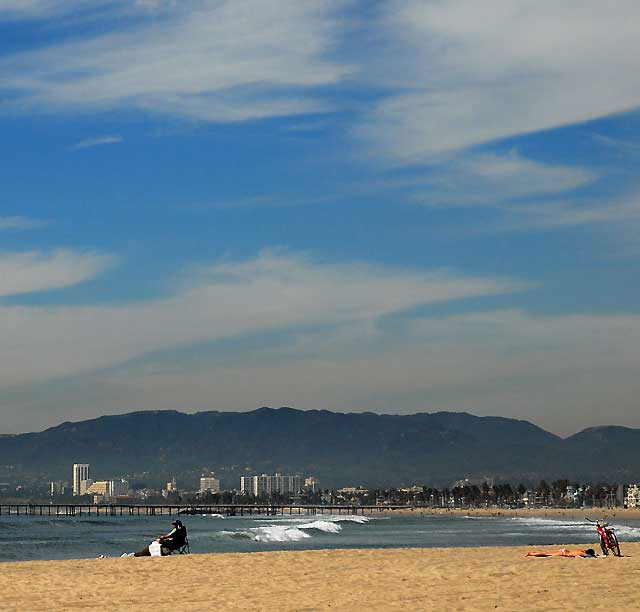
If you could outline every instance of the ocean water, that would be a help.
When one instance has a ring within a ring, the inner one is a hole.
[[[442,547],[581,544],[595,546],[597,539],[594,527],[582,521],[553,518],[468,517],[460,516],[343,516],[314,515],[259,517],[224,517],[220,515],[181,516],[188,529],[191,553],[202,553],[355,548],[420,547]],[[100,555],[115,557],[142,549],[155,537],[170,530],[173,517],[74,517],[0,516],[0,561],[94,558]],[[624,541],[640,541],[640,521],[627,520],[621,523],[614,523],[624,555]]]

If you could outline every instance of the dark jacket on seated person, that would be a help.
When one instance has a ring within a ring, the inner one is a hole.
[[[171,532],[162,538],[162,543],[166,548],[175,549],[180,548],[186,544],[187,538],[187,531],[185,526],[178,519],[171,524],[175,526]]]

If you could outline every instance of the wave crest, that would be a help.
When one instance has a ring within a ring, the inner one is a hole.
[[[327,533],[338,533],[342,528],[337,522],[329,521],[319,520],[308,523],[302,524],[297,526],[298,529],[313,529]]]

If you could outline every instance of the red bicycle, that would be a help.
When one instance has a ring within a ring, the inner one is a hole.
[[[584,518],[591,523],[595,523],[603,555],[607,556],[610,549],[615,556],[621,557],[620,547],[614,528],[610,527],[608,523],[600,520],[594,521],[586,517]]]

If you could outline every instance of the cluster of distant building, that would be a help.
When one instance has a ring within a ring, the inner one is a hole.
[[[71,491],[73,496],[92,495],[96,498],[101,498],[105,499],[126,496],[129,492],[129,483],[125,479],[117,478],[105,480],[94,480],[90,478],[89,464],[73,464],[72,485]],[[52,481],[50,484],[50,496],[68,495],[69,491],[69,484],[64,481]]]
[[[300,493],[304,490],[308,490],[312,492],[319,490],[319,480],[313,477],[304,478],[298,475],[284,475],[277,473],[273,475],[261,474],[263,475],[242,476],[240,480],[240,493],[257,497],[267,496],[275,494],[296,494]]]
[[[533,507],[549,505],[564,505],[578,507],[590,504],[595,505],[592,485],[568,485],[560,491],[541,488],[512,490],[509,485],[495,485],[491,479],[465,479],[454,482],[450,489],[428,489],[418,485],[386,491],[384,497],[377,492],[375,503],[388,503],[392,492],[396,502],[403,503],[423,503],[442,506],[455,506],[478,502],[477,495],[482,490],[481,497],[484,503],[503,504],[515,503],[520,507]],[[176,498],[183,494],[199,496],[222,493],[220,481],[214,473],[204,474],[200,478],[198,491],[179,491],[175,476],[162,490],[146,489],[132,491],[127,480],[120,478],[93,480],[90,475],[90,465],[86,463],[75,463],[72,472],[72,496],[93,496],[94,503],[148,499],[161,496],[165,498]],[[277,473],[248,475],[240,477],[240,487],[232,493],[260,498],[276,495],[286,495],[295,500],[296,495],[321,492],[319,480],[313,476],[307,477]],[[629,508],[640,508],[640,483],[604,488],[605,498],[601,499],[609,506],[623,506]],[[360,486],[342,488],[322,496],[323,501],[334,503],[362,503],[372,495],[369,490]],[[55,481],[50,484],[50,496],[68,495],[70,491],[67,482]],[[467,500],[467,494],[473,487],[477,493]],[[510,490],[507,495],[502,491],[505,487]]]
[[[128,495],[129,491],[129,484],[127,480],[120,478],[113,478],[105,480],[93,480],[90,476],[90,465],[85,463],[73,464],[72,480],[73,484],[72,492],[74,496],[93,495],[95,501],[99,501]],[[64,483],[56,482],[51,482],[51,495],[60,494],[64,492]]]
[[[179,490],[175,476],[162,490],[143,489],[132,491],[127,480],[120,478],[113,478],[102,480],[95,480],[91,478],[89,463],[74,463],[72,469],[72,482],[71,491],[68,482],[54,481],[50,483],[50,493],[52,497],[72,494],[74,497],[92,495],[94,503],[99,503],[143,499],[160,495],[165,498],[177,497],[186,492]],[[251,495],[256,497],[269,496],[275,494],[298,494],[304,491],[315,492],[319,490],[319,479],[312,477],[304,477],[297,475],[285,475],[277,473],[273,475],[264,474],[240,477],[240,495]],[[221,493],[220,479],[212,472],[200,478],[198,491],[187,492],[198,496]]]

